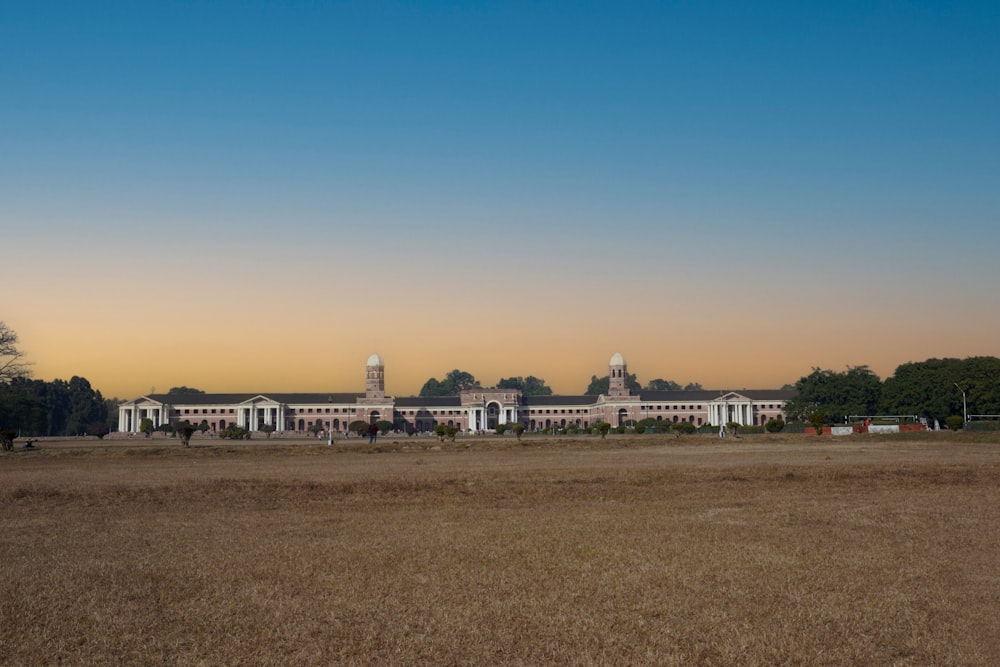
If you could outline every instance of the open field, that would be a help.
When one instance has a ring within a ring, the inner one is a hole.
[[[0,664],[177,664],[741,664],[1000,665],[1000,439],[941,433],[922,436],[859,436],[836,440],[794,436],[765,436],[725,442],[703,437],[524,438],[480,438],[437,447],[437,440],[387,437],[374,452],[358,441],[327,448],[311,440],[239,444],[202,440],[187,451],[171,440],[41,442],[38,449],[0,455]]]

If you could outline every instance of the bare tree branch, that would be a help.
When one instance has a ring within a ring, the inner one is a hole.
[[[27,363],[22,360],[25,354],[17,347],[18,339],[17,334],[2,321],[0,321],[0,383],[5,383],[15,378],[28,375]]]

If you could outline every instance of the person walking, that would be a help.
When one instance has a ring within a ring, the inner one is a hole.
[[[369,444],[375,444],[379,430],[376,424],[372,423],[370,426],[368,431],[369,435]]]

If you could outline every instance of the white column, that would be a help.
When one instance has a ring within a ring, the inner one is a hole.
[[[278,431],[285,431],[285,426],[284,421],[285,411],[283,406],[279,406],[276,410],[277,414],[277,425],[276,427]]]
[[[507,408],[501,408],[500,412],[499,410],[498,424],[507,424]]]

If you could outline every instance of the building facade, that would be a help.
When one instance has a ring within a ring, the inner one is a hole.
[[[306,433],[315,427],[327,432],[345,432],[352,422],[391,422],[398,431],[417,433],[432,431],[439,424],[446,424],[467,432],[491,431],[501,424],[522,423],[528,431],[571,426],[586,428],[603,421],[616,426],[648,419],[716,426],[734,422],[743,425],[762,425],[772,418],[784,419],[784,404],[795,392],[787,390],[691,391],[629,391],[627,365],[621,353],[614,354],[609,363],[609,389],[607,395],[524,396],[519,389],[474,388],[461,391],[458,395],[435,397],[395,397],[385,394],[385,365],[380,356],[374,353],[365,364],[365,393],[192,394],[188,395],[151,394],[123,403],[119,409],[119,432],[139,433],[144,419],[149,419],[153,427],[187,421],[193,424],[206,423],[213,433],[234,425],[252,431],[271,430],[281,433]]]

